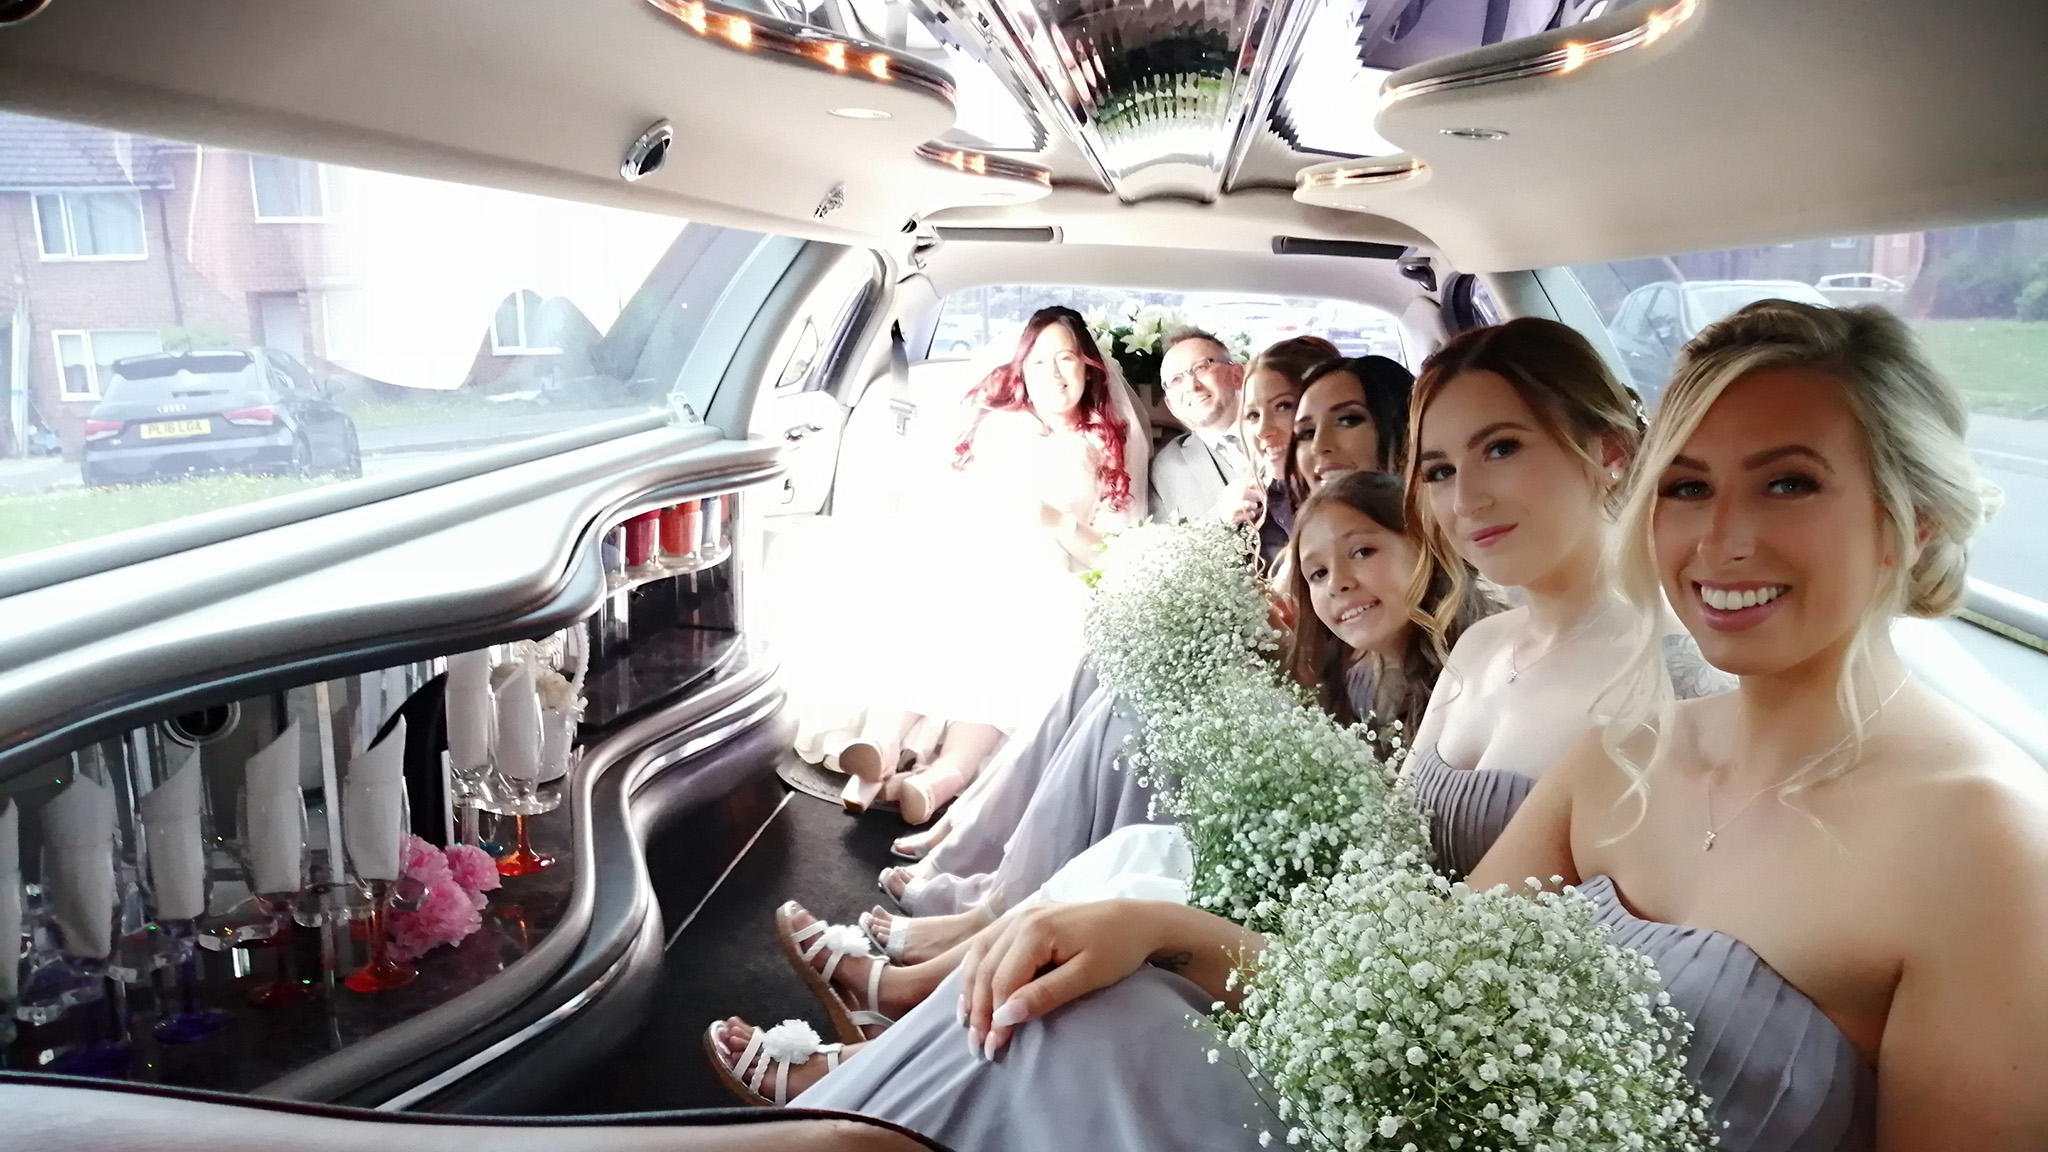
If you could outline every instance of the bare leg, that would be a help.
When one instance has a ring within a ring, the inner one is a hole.
[[[844,956],[828,978],[843,1000],[854,1009],[871,1009],[893,1019],[901,1016],[919,1003],[957,966],[966,948],[964,942],[942,957],[926,963],[907,965],[886,964],[882,959],[850,954]],[[800,930],[819,918],[799,906],[789,915],[792,929]],[[866,1002],[871,966],[883,964],[875,1005]],[[829,953],[822,950],[809,961],[813,968],[822,974],[829,960]],[[862,1030],[869,1040],[880,1034],[880,1028]]]
[[[985,724],[954,724],[948,728],[944,745],[933,763],[900,783],[900,802],[903,819],[910,824],[922,824],[930,820],[937,810],[969,786],[992,757],[1004,738],[1001,730]]]
[[[730,1017],[712,1027],[712,1039],[729,1068],[743,1056],[756,1028],[737,1017]],[[827,1072],[826,1061],[815,1056],[801,1064],[790,1067],[788,1079],[788,1096],[792,1099],[821,1079]],[[865,1045],[854,1044],[841,1047],[840,1056],[842,1062],[860,1051]]]

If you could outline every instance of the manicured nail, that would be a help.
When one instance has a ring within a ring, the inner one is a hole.
[[[1023,1004],[1013,996],[996,1009],[992,1017],[992,1023],[997,1026],[1011,1027],[1021,1023],[1027,1018],[1027,1012]]]
[[[963,995],[956,1002],[956,1021],[963,1026],[968,1023],[968,999]]]
[[[992,1032],[984,1043],[983,1058],[988,1061],[993,1062],[995,1059],[997,1049],[996,1038]]]
[[[970,1047],[978,1059],[985,1059],[983,1052],[983,1035],[978,1029],[970,1026],[969,1033]]]

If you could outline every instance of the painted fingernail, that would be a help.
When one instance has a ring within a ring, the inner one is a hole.
[[[963,995],[958,1000],[956,1006],[956,1021],[963,1026],[968,1023],[968,999]]]
[[[991,1033],[984,1044],[983,1059],[992,1062],[994,1061],[997,1049],[996,1039],[995,1035]]]
[[[978,1059],[985,1058],[983,1054],[983,1034],[977,1029],[970,1025],[969,1032],[970,1047]]]
[[[1013,996],[996,1009],[992,1016],[992,1023],[997,1026],[1009,1027],[1022,1023],[1028,1017],[1024,1005]]]

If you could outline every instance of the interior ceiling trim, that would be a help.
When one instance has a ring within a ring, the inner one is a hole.
[[[772,53],[800,64],[879,83],[900,83],[922,90],[952,104],[956,96],[950,75],[915,58],[870,44],[718,3],[713,0],[647,0],[655,9],[697,35],[740,51]]]

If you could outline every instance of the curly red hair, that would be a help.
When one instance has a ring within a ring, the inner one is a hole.
[[[972,458],[972,444],[981,414],[990,411],[1023,411],[1031,408],[1024,377],[1024,362],[1041,332],[1056,324],[1064,326],[1074,339],[1084,365],[1084,391],[1072,421],[1091,446],[1097,460],[1096,482],[1099,497],[1112,511],[1128,511],[1132,501],[1132,482],[1125,457],[1130,425],[1115,409],[1108,374],[1100,350],[1081,315],[1071,308],[1056,306],[1035,311],[1024,327],[1012,359],[986,376],[968,397],[978,411],[955,449],[954,468],[964,467]]]

